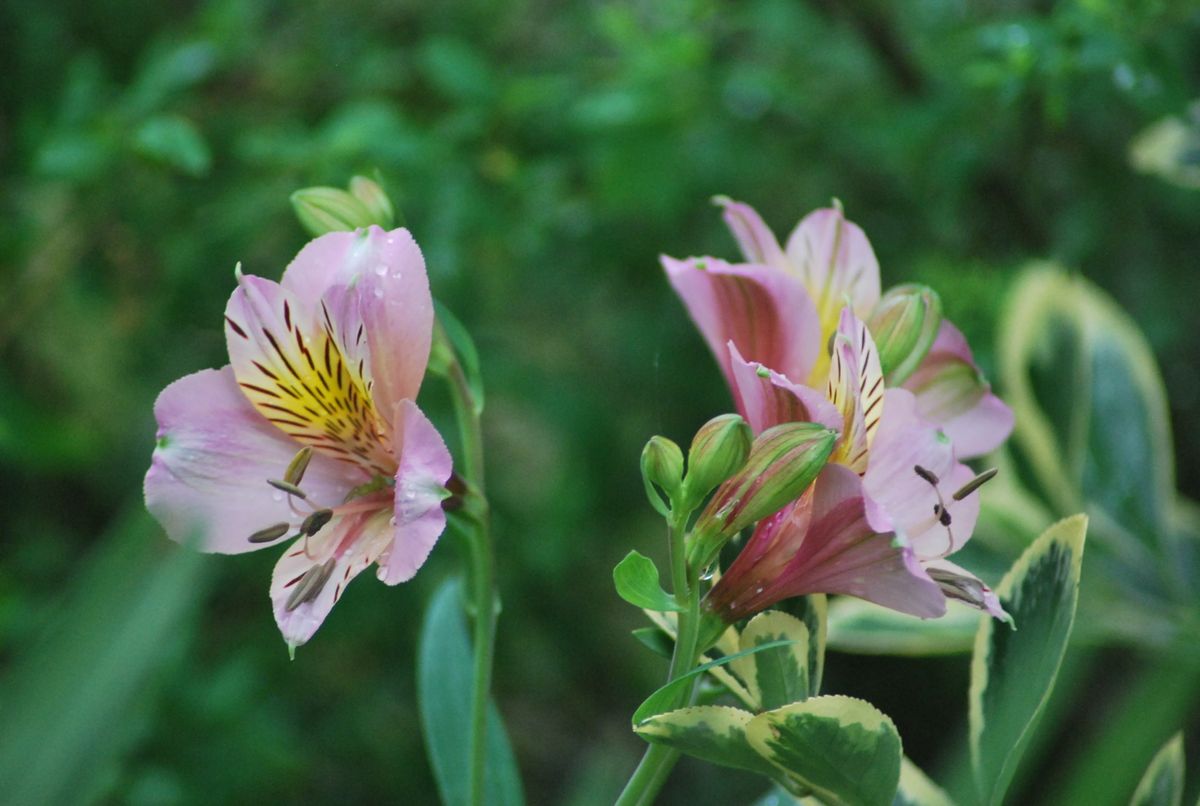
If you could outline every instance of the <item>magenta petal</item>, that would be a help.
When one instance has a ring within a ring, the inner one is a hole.
[[[880,297],[880,278],[878,261],[862,228],[845,219],[841,209],[827,208],[813,211],[801,221],[788,238],[786,250],[789,261],[818,300],[818,306],[822,321],[832,321],[832,317],[848,300],[855,313],[862,318],[869,316]]]
[[[978,495],[971,495],[961,501],[952,501],[952,493],[975,476],[970,468],[955,459],[953,446],[947,437],[917,414],[914,396],[905,389],[889,389],[885,394],[883,415],[872,447],[868,469],[863,478],[864,488],[872,503],[867,509],[872,525],[880,531],[893,530],[912,546],[919,558],[944,556],[960,548],[972,534],[979,510]],[[940,524],[934,509],[939,499],[933,487],[915,471],[918,465],[939,479],[938,488],[952,520],[949,528]]]
[[[835,430],[842,430],[842,416],[823,394],[806,386],[793,383],[782,375],[757,363],[747,362],[731,341],[728,346],[730,353],[734,397],[737,408],[756,434],[776,425],[789,422],[816,422]]]
[[[320,626],[352,580],[380,556],[392,534],[385,514],[376,514],[365,519],[351,516],[339,518],[312,538],[296,540],[280,558],[275,567],[270,588],[270,595],[277,624],[286,642],[293,647],[306,643]],[[290,608],[288,604],[298,587],[306,584],[310,586],[312,594]],[[305,579],[308,574],[319,575],[318,579]]]
[[[292,535],[309,510],[292,513],[285,495],[269,486],[266,480],[282,477],[288,465],[301,446],[266,421],[242,395],[230,366],[217,370],[203,370],[175,381],[160,394],[154,408],[158,426],[157,444],[144,486],[147,507],[172,539],[183,543],[197,538],[202,549],[222,553],[240,553],[260,548],[266,544],[248,542],[249,535],[277,523],[289,523]],[[314,454],[302,483],[314,501],[324,505],[339,504],[348,489],[367,480],[365,475],[352,466]]]
[[[755,265],[732,266],[714,258],[679,260],[663,256],[662,262],[670,281],[705,338],[732,388],[734,383],[727,345],[732,340],[746,360],[763,363],[790,378],[807,378],[820,350],[820,329],[812,300],[798,279],[768,267]]]
[[[395,525],[392,541],[379,560],[378,579],[388,584],[396,584],[410,579],[422,565],[445,527],[446,517],[441,504],[446,495],[444,488],[452,472],[451,457],[440,435],[432,424],[412,401],[404,400],[397,406],[394,421],[400,447],[394,497]]]
[[[787,258],[777,239],[755,210],[748,205],[725,197],[719,197],[715,200],[723,209],[723,218],[738,243],[747,263],[766,265],[784,271],[789,271]]]
[[[927,419],[939,425],[953,441],[958,457],[965,459],[985,454],[997,448],[1011,433],[1014,423],[1012,410],[991,392],[991,388],[978,369],[967,341],[960,331],[947,320],[943,320],[937,337],[928,354],[916,371],[902,385],[916,394],[918,412]]]

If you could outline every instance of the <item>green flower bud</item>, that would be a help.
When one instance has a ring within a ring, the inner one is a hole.
[[[815,423],[786,423],[764,431],[754,442],[744,466],[718,489],[695,523],[688,552],[689,562],[695,567],[706,568],[726,541],[748,526],[777,512],[802,494],[816,478],[830,456],[838,437],[838,432]]]
[[[389,229],[393,226],[395,219],[395,210],[390,199],[378,183],[365,177],[356,175],[350,180],[349,187],[350,193],[362,203],[372,217],[372,222],[385,229]]]
[[[896,386],[908,378],[926,356],[938,333],[942,317],[940,297],[932,288],[918,284],[906,284],[890,289],[880,300],[868,321],[868,328],[876,344],[887,387]]]
[[[664,517],[669,516],[671,506],[679,500],[683,475],[683,455],[677,444],[663,436],[654,436],[646,443],[641,456],[641,469],[646,492],[652,506]],[[664,501],[662,493],[666,495],[667,501]]]
[[[691,507],[697,506],[710,491],[729,478],[745,464],[750,452],[753,437],[750,426],[737,414],[725,414],[712,419],[699,429],[692,441],[688,455],[687,473],[684,483],[684,500]]]
[[[351,231],[377,222],[371,212],[363,202],[346,191],[330,187],[312,187],[293,192],[291,199],[295,213],[306,230],[315,236],[337,231]]]

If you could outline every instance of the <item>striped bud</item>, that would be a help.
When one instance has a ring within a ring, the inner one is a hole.
[[[911,375],[928,353],[938,333],[942,317],[940,297],[932,288],[918,284],[906,284],[890,289],[880,300],[868,321],[868,328],[876,344],[887,387],[898,385]]]
[[[290,198],[296,215],[306,230],[315,237],[329,232],[350,231],[377,223],[370,209],[359,199],[347,191],[330,187],[311,187],[294,192]]]
[[[663,436],[654,436],[646,444],[642,453],[640,463],[644,483],[651,505],[664,517],[669,515],[670,505],[679,500],[683,474],[683,455],[677,444]],[[667,496],[667,501],[663,501],[663,494]]]
[[[750,453],[753,435],[749,426],[738,414],[725,414],[712,419],[699,429],[692,441],[688,452],[687,473],[683,487],[683,496],[689,509],[697,506],[709,492],[732,476],[745,464]]]
[[[362,203],[372,217],[371,223],[377,224],[384,229],[390,229],[393,225],[395,218],[395,210],[390,199],[378,183],[365,177],[356,175],[350,180],[349,187],[350,194]]]

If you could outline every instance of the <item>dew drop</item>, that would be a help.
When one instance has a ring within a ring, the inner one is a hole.
[[[281,502],[284,497],[283,493],[281,491],[277,491],[273,493],[272,497],[274,501]]]
[[[374,296],[378,298],[382,298],[384,294],[383,288],[376,288],[374,291]]]
[[[374,271],[378,276],[382,277],[387,274],[387,265],[381,264],[376,266]]]

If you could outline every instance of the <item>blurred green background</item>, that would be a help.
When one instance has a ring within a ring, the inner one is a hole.
[[[1200,97],[1200,12],[1195,3],[1160,0],[834,2],[660,0],[586,3],[189,2],[4,0],[0,15],[0,487],[4,509],[0,580],[0,781],[12,802],[183,804],[223,802],[436,802],[416,719],[413,646],[424,602],[458,562],[447,541],[413,582],[395,589],[360,581],[291,663],[265,595],[275,551],[224,559],[177,552],[142,511],[140,483],[154,442],[153,397],[173,378],[225,362],[221,318],[238,260],[247,272],[276,277],[306,239],[287,202],[292,190],[378,172],[425,253],[434,291],[474,333],[487,379],[487,449],[503,597],[495,686],[533,803],[610,803],[643,749],[629,729],[630,712],[662,679],[664,664],[628,636],[641,617],[612,593],[610,569],[630,548],[663,557],[662,525],[645,502],[636,462],[644,440],[658,432],[684,443],[704,420],[731,407],[717,368],[657,268],[659,253],[736,255],[709,197],[724,193],[753,204],[782,235],[807,211],[837,197],[873,241],[887,285],[911,279],[932,283],[991,371],[997,314],[1017,269],[1032,258],[1054,258],[1109,291],[1148,335],[1170,395],[1180,492],[1200,497],[1200,344],[1196,323],[1200,193],[1131,168],[1129,147],[1138,132]],[[909,755],[932,772],[962,747],[967,678],[965,657],[897,660],[831,655],[827,690],[866,696],[896,720]],[[684,760],[661,802],[747,803],[765,789],[760,780]],[[1113,696],[1136,659],[1113,648],[1094,702]],[[1194,751],[1200,718],[1194,696],[1177,716]],[[424,405],[449,425],[448,403],[431,382]],[[1103,730],[1100,707],[1076,731]]]

